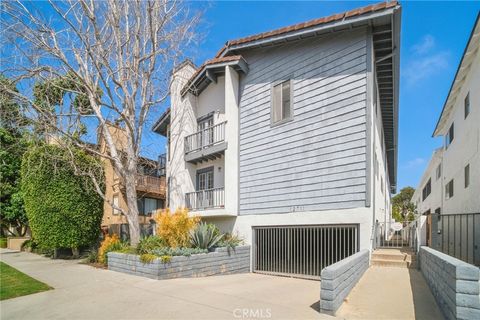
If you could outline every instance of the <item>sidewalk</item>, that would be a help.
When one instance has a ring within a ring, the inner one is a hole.
[[[320,283],[316,281],[262,275],[249,273],[223,276],[184,279],[154,280],[91,267],[71,260],[53,260],[29,253],[7,253],[2,249],[1,260],[23,272],[53,287],[53,290],[6,300],[0,302],[0,318],[12,320],[19,319],[102,319],[225,319],[331,319],[332,317],[317,313]]]
[[[425,280],[419,270],[415,269],[392,267],[378,267],[372,266],[366,272],[348,296],[347,300],[337,312],[338,317],[346,319],[419,319],[423,320],[430,319],[434,320],[443,319],[442,314]]]

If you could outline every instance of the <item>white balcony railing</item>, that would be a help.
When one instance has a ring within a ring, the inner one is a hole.
[[[199,131],[189,136],[185,137],[185,153],[187,153],[203,149],[225,141],[225,126],[226,122],[222,122],[220,123]]]
[[[186,207],[192,210],[214,208],[224,208],[224,187],[220,188],[216,188],[187,193],[185,195]]]

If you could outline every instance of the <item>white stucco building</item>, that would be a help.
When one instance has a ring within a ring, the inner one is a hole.
[[[276,273],[318,276],[322,267],[361,249],[372,247],[372,229],[375,221],[391,221],[390,198],[396,187],[400,30],[400,6],[395,2],[387,2],[228,42],[214,58],[197,67],[189,60],[174,68],[171,89],[171,106],[153,127],[154,131],[167,137],[167,206],[172,210],[186,206],[193,214],[218,225],[223,231],[235,233],[253,246],[252,270]],[[275,261],[273,266],[265,261]]]
[[[422,214],[437,213],[447,214],[480,213],[480,59],[480,25],[478,16],[458,68],[434,132],[433,137],[442,139],[444,143],[443,147],[435,152],[417,188],[412,200],[417,206],[417,211]]]

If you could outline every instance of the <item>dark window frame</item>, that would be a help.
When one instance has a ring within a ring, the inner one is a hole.
[[[469,164],[467,164],[464,169],[464,188],[468,188],[470,184],[470,168]]]
[[[430,194],[431,192],[431,178],[429,178],[429,179],[425,185],[422,191],[422,201],[426,200]]]
[[[445,186],[445,195],[446,199],[449,199],[453,197],[454,195],[454,179],[451,179]]]
[[[464,102],[464,119],[466,119],[470,113],[470,98],[469,91],[465,97]]]
[[[448,132],[446,136],[446,148],[448,148],[452,143],[454,139],[454,131],[455,133],[454,127],[454,123],[453,121],[450,127],[449,126]]]

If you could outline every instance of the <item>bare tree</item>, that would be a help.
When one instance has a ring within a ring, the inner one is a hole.
[[[15,81],[32,81],[31,92],[12,93],[29,103],[38,126],[42,126],[43,132],[60,137],[59,142],[67,148],[80,148],[112,162],[115,173],[124,184],[128,210],[117,207],[127,218],[129,225],[131,245],[137,245],[140,235],[136,190],[137,168],[142,142],[142,137],[150,109],[163,103],[168,96],[170,72],[196,38],[195,28],[199,20],[199,12],[192,10],[184,3],[179,1],[125,1],[109,0],[103,1],[82,0],[76,1],[39,3],[2,2],[1,22],[2,34],[2,71]],[[102,135],[106,149],[105,153],[78,138],[82,135],[95,135],[99,131]],[[125,130],[125,141],[120,150],[108,128],[109,121],[119,125]],[[100,187],[96,189],[112,207],[111,199],[106,199]],[[101,185],[92,174],[95,186]]]

